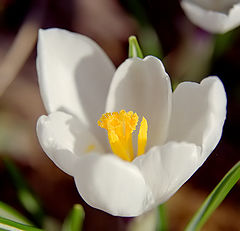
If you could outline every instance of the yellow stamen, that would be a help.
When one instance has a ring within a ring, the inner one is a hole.
[[[140,130],[139,128],[138,141],[138,151],[137,155],[139,156],[143,154],[144,154],[146,145],[147,143],[147,134],[148,126],[147,121],[143,116],[141,123]]]
[[[103,114],[99,121],[98,120],[98,125],[102,128],[106,129],[108,132],[108,137],[111,148],[114,153],[124,160],[131,161],[134,159],[134,153],[132,141],[132,133],[136,128],[138,121],[138,115],[132,111],[126,112],[124,109],[119,112],[107,113]],[[140,129],[139,134],[138,142],[140,142],[139,147],[141,154],[140,155],[144,153],[147,140],[147,122],[145,118],[143,118]],[[140,135],[140,131],[141,133],[143,135]]]

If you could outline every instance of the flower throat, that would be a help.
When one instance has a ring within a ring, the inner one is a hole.
[[[132,133],[136,128],[138,121],[138,117],[137,113],[133,113],[132,111],[127,112],[124,110],[119,111],[121,112],[106,113],[102,115],[98,122],[98,126],[107,130],[108,132],[108,137],[111,148],[114,154],[127,161],[131,161],[135,158],[134,153],[132,139]],[[143,116],[141,123],[138,135],[138,149],[137,156],[144,154],[147,141],[147,132],[148,128],[147,121]]]

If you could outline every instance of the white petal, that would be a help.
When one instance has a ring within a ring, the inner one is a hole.
[[[72,175],[73,167],[77,158],[92,149],[95,151],[102,152],[102,148],[99,144],[95,138],[79,120],[69,114],[63,113],[65,112],[54,112],[47,116],[44,115],[39,118],[37,124],[37,135],[40,143],[42,147],[45,152],[56,165],[65,172]]]
[[[214,33],[224,33],[240,25],[240,2],[235,0],[226,5],[225,3],[228,3],[228,1],[224,1],[223,0],[224,4],[220,4],[214,0],[214,7],[211,7],[209,3],[204,4],[199,1],[186,0],[182,0],[181,5],[186,14],[191,21],[198,26],[209,32]],[[218,9],[216,8],[217,4],[218,5],[222,6]]]
[[[89,126],[92,131],[97,134],[98,138],[104,138],[100,134],[101,130],[97,125],[97,121],[105,110],[105,103],[109,86],[115,69],[112,63],[99,46],[92,40],[82,35],[55,28],[56,29],[40,30],[39,33],[38,47],[37,68],[41,94],[46,110],[49,113],[59,110],[73,114],[79,118],[81,122]]]
[[[111,84],[109,94],[107,99],[106,112],[120,111],[122,109],[134,111],[139,115],[140,121],[143,115],[146,118],[148,123],[148,147],[164,143],[167,133],[171,109],[171,98],[172,94],[170,81],[168,76],[161,61],[155,57],[149,56],[142,60],[138,58],[128,59],[119,67],[115,73],[113,80]]]
[[[223,125],[226,117],[226,94],[223,86],[219,78],[215,77],[207,77],[200,84],[191,82],[184,82],[178,85],[173,94],[173,101],[172,116],[170,124],[170,130],[168,140],[171,141],[171,140],[180,142],[182,141],[192,143],[202,147],[203,151],[203,158],[205,159],[210,154],[217,144],[219,142],[222,132]]]
[[[200,156],[201,151],[200,148],[193,144],[183,143],[170,142],[162,146],[156,146],[149,150],[149,152],[143,155],[136,158],[133,162],[139,169],[144,177],[146,183],[151,189],[155,200],[153,206],[157,206],[159,204],[164,202],[172,196],[192,175],[201,165],[202,163]]]
[[[225,32],[229,31],[239,26],[240,24],[240,3],[239,3],[235,5],[234,6],[230,11],[229,14],[229,19],[226,23],[225,25],[225,29],[224,33]]]
[[[137,167],[130,163],[122,160],[114,155],[108,154],[105,155],[91,154],[83,157],[84,158],[79,159],[76,165],[76,171],[74,174],[75,181],[79,192],[83,199],[90,205],[95,208],[97,208],[116,216],[138,216],[148,209],[152,202],[152,195],[145,183],[145,182]]]

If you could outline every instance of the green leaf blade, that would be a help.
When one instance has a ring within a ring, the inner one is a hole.
[[[2,159],[8,172],[11,177],[15,187],[16,187],[16,190],[18,198],[21,204],[31,215],[34,220],[38,225],[42,225],[44,217],[44,212],[40,201],[30,188],[27,182],[24,178],[20,171],[15,164],[10,158],[6,157]]]
[[[44,231],[41,229],[39,229],[32,226],[26,225],[19,223],[13,221],[2,217],[0,217],[0,230],[13,231]]]
[[[220,204],[222,202],[229,192],[238,181],[240,178],[240,161],[234,166],[233,166],[220,182],[210,194],[198,210],[190,221],[185,229],[185,231],[189,231],[198,230],[201,228],[211,215],[214,211]]]
[[[158,213],[157,226],[156,231],[167,231],[168,229],[167,216],[165,204],[162,204],[158,206]]]
[[[81,231],[82,229],[84,219],[85,215],[83,207],[79,204],[75,204],[69,214],[66,218],[63,225],[62,230],[63,231]]]
[[[14,209],[10,206],[1,201],[0,202],[0,217],[1,217],[12,220],[13,221],[27,225],[32,225],[32,223],[26,218],[16,210]]]
[[[138,57],[138,58],[142,58],[144,57],[140,47],[137,40],[135,36],[130,36],[129,39],[129,58]]]

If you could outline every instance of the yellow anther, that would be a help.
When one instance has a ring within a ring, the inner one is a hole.
[[[109,142],[111,146],[112,151],[121,158],[128,161],[132,161],[134,158],[134,154],[132,140],[132,133],[136,128],[138,121],[138,115],[132,111],[126,112],[124,109],[119,112],[107,113],[103,114],[97,124],[102,128],[106,129],[108,132],[108,136]],[[144,134],[140,136],[144,139],[138,139],[139,141],[143,140],[143,143],[138,144],[141,151],[143,155],[147,140],[147,122],[145,118],[143,118],[145,122],[141,122],[145,124],[141,130],[142,125],[141,125],[139,133]]]
[[[146,145],[147,143],[147,134],[148,126],[147,121],[143,116],[141,123],[140,130],[139,128],[138,141],[138,152],[137,154],[138,156],[144,154]]]
[[[131,161],[134,157],[133,153],[132,140],[132,133],[136,128],[138,120],[138,118],[137,114],[132,112],[133,111],[126,112],[125,110],[121,110],[118,114],[118,112],[108,113],[103,114],[98,123],[99,126],[106,129],[108,132],[108,138],[113,152],[120,157],[125,160]]]

